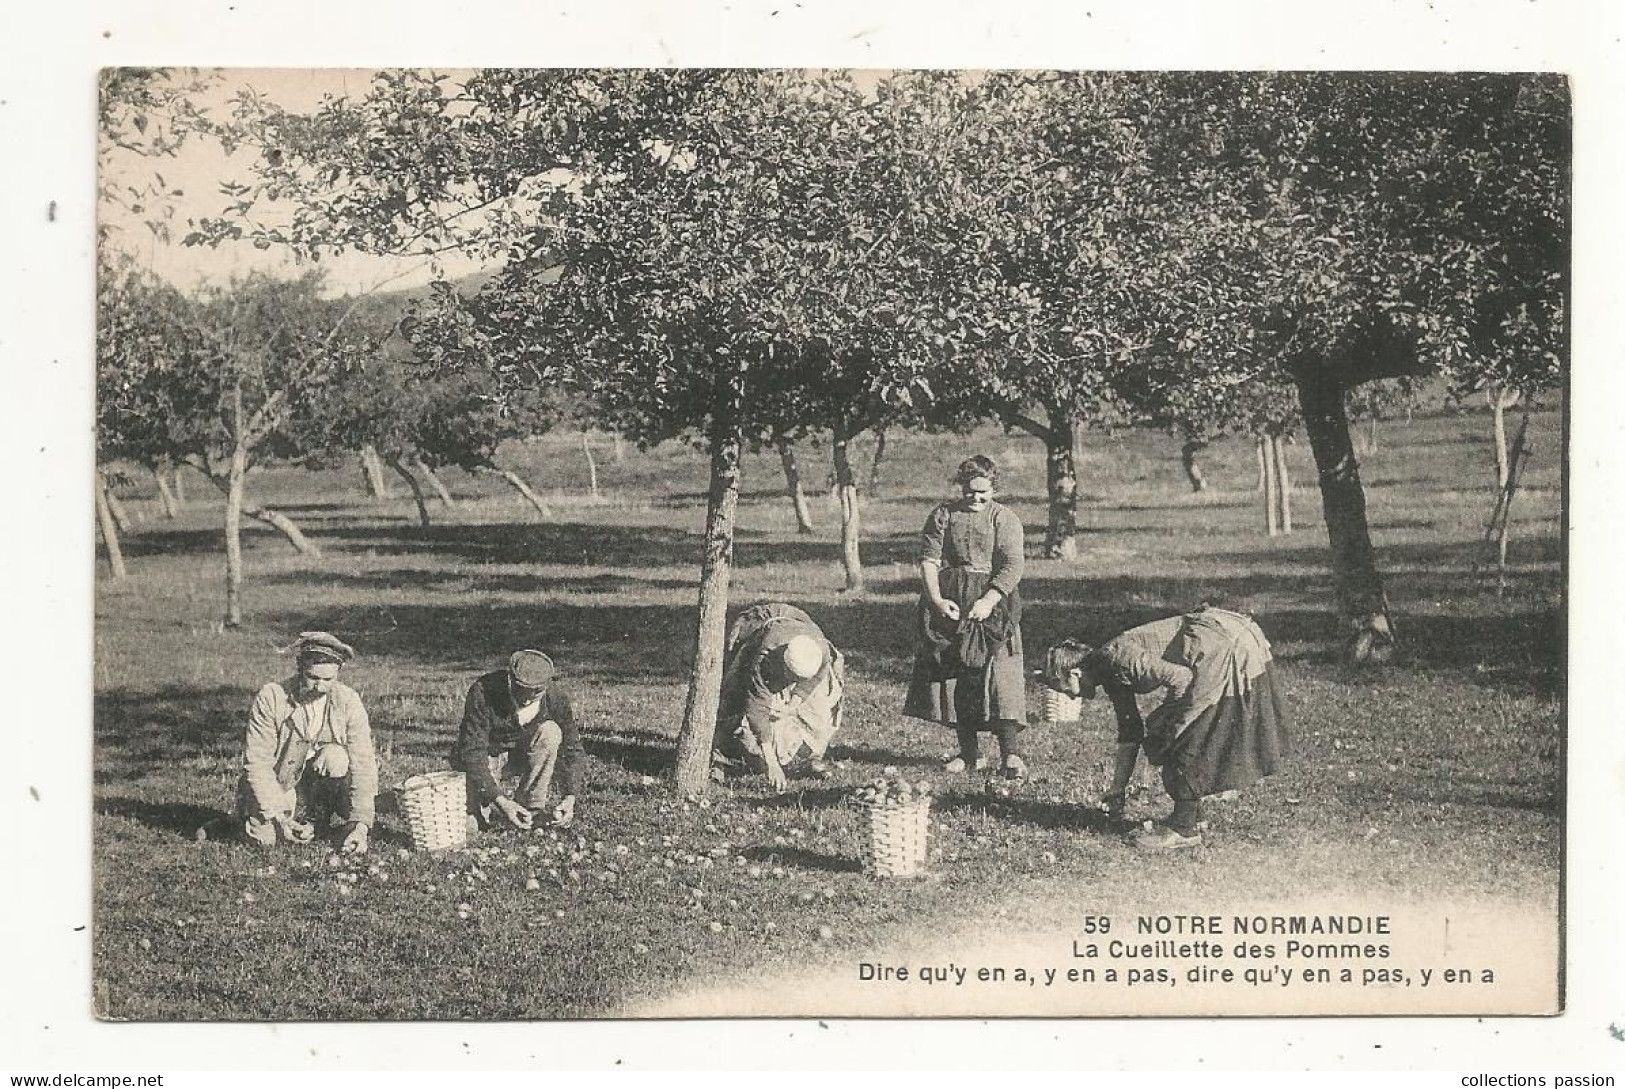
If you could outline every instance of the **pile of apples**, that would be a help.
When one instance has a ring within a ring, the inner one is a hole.
[[[907,806],[929,802],[932,792],[931,784],[924,779],[912,783],[899,775],[877,777],[857,790],[855,797],[858,804],[869,806]]]

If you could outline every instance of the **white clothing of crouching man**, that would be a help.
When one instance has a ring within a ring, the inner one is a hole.
[[[317,821],[343,822],[343,852],[365,853],[374,812],[378,773],[367,713],[357,692],[337,680],[342,667],[356,656],[352,648],[326,632],[304,632],[296,645],[297,667],[292,677],[265,685],[254,699],[245,736],[242,772],[237,789],[237,814],[244,834],[250,842],[269,847],[280,841],[304,843],[314,839]]]

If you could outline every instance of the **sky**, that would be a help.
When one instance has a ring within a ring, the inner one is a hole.
[[[248,148],[228,157],[216,141],[201,136],[188,140],[176,156],[154,160],[115,148],[107,158],[107,179],[121,189],[124,184],[144,185],[157,171],[184,195],[174,198],[174,238],[168,242],[158,239],[143,223],[144,216],[132,214],[117,202],[105,201],[98,210],[102,224],[113,228],[114,244],[167,281],[185,290],[229,281],[232,276],[259,270],[281,276],[296,276],[312,266],[296,262],[284,249],[259,250],[247,241],[222,243],[216,247],[183,245],[187,220],[220,215],[230,201],[219,191],[223,181],[250,181],[256,154]],[[355,97],[365,94],[375,70],[350,68],[262,69],[219,69],[219,82],[192,101],[216,119],[229,118],[233,99],[244,90],[253,90],[286,109],[301,112],[316,109],[326,96]],[[382,258],[358,252],[321,258],[329,294],[358,294],[384,287],[395,290],[419,287],[439,275],[452,280],[478,270],[478,263],[454,254],[443,255],[434,268],[421,259]],[[859,87],[872,87],[882,73],[862,70],[855,75]],[[189,77],[181,70],[173,78],[184,83]],[[437,69],[453,76],[467,69]]]
[[[98,210],[101,224],[111,228],[112,243],[168,282],[186,290],[227,282],[234,276],[256,271],[292,277],[312,268],[282,249],[258,250],[249,241],[225,242],[213,247],[183,245],[188,220],[221,215],[230,201],[219,189],[224,181],[251,181],[255,152],[241,148],[229,157],[215,140],[197,136],[186,140],[176,156],[151,159],[115,148],[106,159],[106,179],[119,189],[125,184],[143,185],[157,172],[183,195],[174,198],[173,238],[167,242],[156,237],[141,220],[118,202],[103,201]],[[353,97],[366,93],[373,71],[366,69],[221,69],[219,82],[192,100],[216,119],[229,118],[233,99],[245,90],[257,91],[279,106],[301,112],[317,108],[326,96]],[[434,270],[422,259],[385,258],[357,252],[321,258],[329,294],[360,294],[383,287],[393,290],[421,286],[434,278]],[[474,262],[450,255],[441,259],[437,268],[453,279],[477,269]],[[185,81],[179,70],[173,78]]]

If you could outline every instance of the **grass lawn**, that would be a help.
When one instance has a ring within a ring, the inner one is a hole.
[[[1308,450],[1293,447],[1296,533],[1272,540],[1263,534],[1250,443],[1217,443],[1206,457],[1207,493],[1188,491],[1173,439],[1149,434],[1091,435],[1081,474],[1083,538],[1077,562],[1030,560],[1024,585],[1029,660],[1062,634],[1093,640],[1208,598],[1252,613],[1273,640],[1298,741],[1289,767],[1236,802],[1213,806],[1206,847],[1167,858],[1136,854],[1096,808],[1114,735],[1108,704],[1096,700],[1078,726],[1035,725],[1026,735],[1035,780],[1009,800],[936,770],[952,735],[899,714],[909,668],[913,538],[959,456],[981,450],[1001,461],[1006,500],[1027,523],[1030,554],[1043,536],[1043,457],[1036,442],[989,431],[971,437],[890,435],[882,492],[863,507],[870,591],[859,599],[841,593],[835,508],[817,499],[818,535],[798,538],[775,458],[750,460],[741,508],[733,602],[785,599],[807,608],[849,657],[849,709],[832,779],[777,796],[753,781],[684,801],[666,783],[686,688],[704,507],[704,459],[679,447],[598,457],[602,498],[590,499],[577,436],[550,437],[510,452],[556,511],[544,524],[498,482],[446,474],[461,502],[421,530],[409,499],[367,501],[357,473],[270,472],[252,480],[251,494],[300,520],[326,556],[300,559],[269,531],[248,532],[245,628],[223,633],[219,506],[199,482],[180,520],[162,521],[150,496],[126,497],[142,524],[126,541],[130,583],[99,586],[96,625],[94,1000],[100,1016],[136,1020],[507,1019],[617,1016],[712,983],[838,965],[979,919],[1014,928],[1059,924],[1066,907],[1128,915],[1155,903],[1202,902],[1440,898],[1530,905],[1555,927],[1562,833],[1562,624],[1560,417],[1546,411],[1531,426],[1537,455],[1519,500],[1507,594],[1475,581],[1471,568],[1494,497],[1488,419],[1476,412],[1386,422],[1364,464],[1373,534],[1406,651],[1398,662],[1362,673],[1335,664],[1326,543]],[[569,832],[487,833],[459,853],[412,854],[401,818],[386,807],[367,858],[338,861],[330,844],[260,853],[223,836],[250,695],[292,667],[276,650],[312,626],[337,631],[363,655],[345,674],[370,709],[386,787],[444,763],[468,682],[519,645],[542,645],[558,658],[586,728],[589,783]],[[879,882],[859,872],[862,817],[846,797],[888,765],[935,782],[933,881]],[[821,480],[827,453],[805,450],[804,476]],[[1161,812],[1161,788],[1148,787],[1134,816]]]

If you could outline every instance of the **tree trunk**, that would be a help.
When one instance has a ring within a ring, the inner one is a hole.
[[[693,666],[683,721],[677,743],[675,782],[679,794],[703,793],[708,788],[710,757],[719,706],[734,533],[740,483],[740,437],[737,427],[719,423],[711,436],[710,483],[698,602],[698,619]]]
[[[110,577],[113,581],[121,581],[127,578],[127,570],[121,548],[119,534],[106,497],[107,484],[98,474],[95,491],[95,502],[98,524],[108,556]]]
[[[1286,437],[1278,433],[1271,436],[1271,448],[1275,469],[1274,476],[1276,496],[1277,522],[1281,535],[1290,535],[1293,531],[1291,496],[1291,481],[1286,458]]]
[[[1050,409],[1049,426],[1044,437],[1046,448],[1046,475],[1049,511],[1044,554],[1050,558],[1071,560],[1077,557],[1077,452],[1080,442],[1080,431],[1074,418],[1064,410]]]
[[[1376,451],[1378,447],[1378,430],[1379,416],[1374,410],[1368,419],[1368,433],[1366,447],[1368,453]]]
[[[551,521],[554,515],[549,505],[536,493],[532,490],[525,480],[516,473],[493,466],[483,466],[475,470],[498,476],[515,489],[524,498],[528,501],[542,520]]]
[[[226,597],[225,626],[232,628],[240,627],[242,620],[242,601],[243,561],[241,541],[241,523],[247,462],[247,449],[239,440],[234,446],[227,479],[224,526],[226,561]],[[241,428],[241,412],[239,407],[237,427]]]
[[[1208,444],[1205,440],[1192,439],[1184,443],[1181,449],[1181,462],[1192,491],[1198,493],[1204,491],[1207,485],[1198,460],[1199,455],[1207,448]]]
[[[1397,644],[1382,578],[1376,566],[1366,514],[1365,496],[1351,442],[1341,384],[1327,374],[1299,374],[1295,381],[1307,433],[1316,463],[1333,566],[1335,591],[1349,634],[1346,652],[1353,662],[1386,661]]]
[[[384,471],[382,460],[375,446],[371,444],[363,444],[359,452],[360,460],[368,495],[373,499],[386,500],[392,498],[391,489]]]
[[[104,484],[105,499],[114,522],[121,535],[128,536],[132,531],[133,523],[122,503],[110,484]]]
[[[833,434],[832,452],[836,493],[841,509],[841,548],[845,582],[845,592],[858,594],[864,591],[864,575],[860,553],[860,518],[858,490],[850,459],[850,436],[837,429]]]
[[[279,531],[298,554],[315,557],[321,556],[321,550],[305,536],[294,521],[281,513],[271,509],[248,504],[244,495],[239,494],[238,503],[241,514],[261,522]],[[212,475],[208,478],[229,500],[231,484],[229,475],[224,479]],[[246,479],[246,466],[244,473]]]
[[[621,464],[624,459],[624,441],[622,436],[617,432],[612,434],[612,445],[613,459],[616,464]]]
[[[179,513],[179,507],[174,493],[166,476],[165,467],[161,465],[149,467],[151,471],[165,517],[169,520],[175,520]]]
[[[876,431],[876,439],[869,477],[868,486],[869,495],[873,498],[880,496],[882,480],[881,468],[886,449],[887,439],[886,429],[882,428]]]
[[[1516,391],[1509,392],[1502,386],[1492,386],[1485,392],[1492,411],[1492,423],[1495,448],[1497,487],[1503,490],[1507,487],[1510,462],[1505,423],[1505,410],[1516,405],[1521,395]]]
[[[1263,483],[1262,496],[1267,534],[1271,537],[1279,536],[1280,531],[1277,502],[1277,465],[1274,458],[1271,438],[1267,432],[1260,432],[1256,438],[1263,475]]]
[[[322,556],[320,549],[306,537],[293,520],[275,510],[244,503],[241,510],[244,515],[278,530],[292,547],[301,555],[316,557]]]
[[[446,487],[433,468],[423,461],[422,457],[415,457],[412,462],[412,466],[421,477],[427,480],[442,504],[449,509],[457,506],[457,502]]]
[[[1265,447],[1261,435],[1257,435],[1255,445],[1257,457],[1257,474],[1255,490],[1261,493],[1267,493],[1267,476]]]
[[[600,496],[596,460],[591,449],[588,432],[584,429],[581,433],[581,444],[588,470],[590,495],[596,501]]]
[[[187,500],[185,481],[182,471],[184,466],[180,464],[172,464],[169,468],[169,478],[174,497],[178,507],[184,505]]]
[[[776,444],[779,451],[786,482],[786,492],[793,505],[797,522],[797,531],[799,535],[812,535],[815,531],[808,500],[802,486],[797,456],[793,445],[785,439],[779,439]]]
[[[387,458],[388,465],[408,483],[417,508],[421,527],[428,528],[431,524],[425,497],[421,485],[398,457]]]

